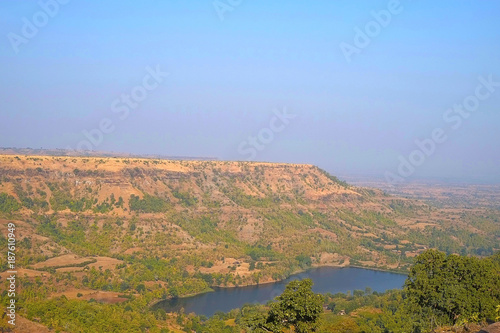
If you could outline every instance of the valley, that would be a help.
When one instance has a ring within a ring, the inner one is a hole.
[[[16,224],[19,291],[26,306],[24,315],[31,318],[29,305],[44,299],[82,300],[107,304],[128,304],[133,299],[137,307],[154,304],[160,300],[199,294],[216,287],[232,287],[262,284],[281,280],[312,267],[362,267],[406,273],[417,255],[429,248],[465,255],[489,256],[500,248],[500,212],[490,205],[461,206],[446,202],[437,205],[430,201],[392,195],[378,189],[353,186],[312,165],[244,162],[148,159],[144,158],[7,155],[0,155],[0,242],[5,248],[8,223]],[[3,256],[0,260],[2,282],[7,276],[7,262]]]

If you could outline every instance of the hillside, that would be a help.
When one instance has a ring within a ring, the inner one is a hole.
[[[158,299],[204,292],[211,286],[236,286],[274,281],[312,266],[329,265],[340,266],[353,265],[404,271],[408,269],[414,256],[431,247],[451,253],[489,255],[499,248],[499,211],[483,208],[437,208],[419,201],[390,196],[378,190],[354,187],[312,165],[211,161],[188,161],[145,159],[0,155],[0,242],[5,248],[8,222],[16,224],[17,248],[17,266],[21,292],[26,302],[65,295],[68,299],[97,300],[108,303],[120,303],[137,296],[148,303]],[[3,256],[0,262],[2,279],[7,278],[7,260]]]
[[[203,161],[29,156],[0,156],[0,191],[7,201],[15,202],[12,213],[3,203],[3,226],[10,220],[18,220],[19,237],[32,245],[22,260],[25,268],[59,255],[72,254],[79,256],[107,256],[123,260],[134,253],[136,258],[161,258],[192,275],[197,272],[218,275],[214,285],[249,284],[281,278],[295,270],[312,265],[362,265],[388,269],[405,269],[411,257],[428,247],[437,247],[450,252],[489,254],[498,246],[498,238],[489,232],[496,224],[485,215],[492,212],[461,211],[439,210],[420,202],[389,196],[377,190],[352,187],[312,165],[299,165],[241,162]],[[434,235],[434,245],[431,238],[422,236],[427,233]]]
[[[463,251],[480,254],[491,254],[494,248],[498,248],[498,239],[487,233],[495,224],[484,215],[493,212],[483,211],[480,217],[476,211],[439,210],[420,202],[389,196],[377,190],[352,187],[314,166],[263,163],[207,161],[178,161],[133,159],[28,156],[0,156],[0,193],[17,203],[20,209],[3,209],[4,225],[10,219],[19,220],[20,238],[26,237],[32,243],[31,256],[25,257],[25,265],[33,265],[50,257],[65,254],[120,257],[136,253],[141,257],[160,257],[170,261],[174,258],[190,273],[223,273],[225,281],[218,281],[218,285],[246,284],[281,278],[292,271],[308,265],[363,265],[394,269],[405,269],[410,258],[428,247],[438,247],[449,252]],[[435,237],[435,244],[429,243],[432,239],[421,235],[430,231]],[[250,264],[260,268],[249,271]],[[473,239],[481,239],[481,247]]]

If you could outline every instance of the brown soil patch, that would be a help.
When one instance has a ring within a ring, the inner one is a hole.
[[[313,266],[328,266],[341,267],[345,267],[349,265],[349,259],[348,257],[340,256],[339,254],[335,253],[321,252],[320,257],[319,263],[318,263]]]
[[[96,257],[92,259],[96,259],[97,261],[88,265],[90,267],[94,267],[98,270],[101,266],[103,270],[110,269],[110,270],[114,269],[117,265],[123,262],[124,261],[115,258],[107,257]],[[87,259],[91,259],[93,258],[89,258]]]
[[[69,289],[69,290],[61,292],[51,294],[51,297],[56,298],[62,296],[64,296],[69,299],[79,299],[82,298],[77,296],[78,294],[87,295],[92,294],[97,292],[95,290],[87,289]]]
[[[123,254],[132,254],[137,252],[141,252],[142,250],[141,248],[137,247],[132,247],[134,248],[130,248],[123,252]]]
[[[118,264],[122,263],[122,260],[117,259],[109,257],[79,257],[73,254],[64,255],[49,259],[43,262],[39,262],[32,266],[33,268],[38,269],[48,267],[52,267],[74,265],[73,267],[62,267],[57,269],[58,272],[77,272],[81,271],[85,268],[83,267],[76,266],[82,263],[87,262],[91,260],[96,260],[96,262],[86,265],[90,267],[94,267],[98,270],[100,266],[104,270],[108,269],[113,270]]]
[[[59,268],[55,270],[58,272],[82,272],[84,269],[84,267],[62,267],[64,268]]]
[[[120,297],[118,296],[122,294],[121,293],[115,292],[103,291],[99,291],[91,293],[90,293],[83,296],[78,299],[82,299],[87,300],[93,299],[99,302],[110,304],[114,304],[123,302],[129,300],[126,298]]]
[[[83,258],[73,254],[67,254],[65,255],[64,255],[48,259],[48,260],[34,264],[34,265],[31,266],[36,269],[39,268],[70,265],[77,265],[89,260],[89,258]]]
[[[34,322],[27,319],[17,314],[16,317],[16,326],[14,330],[14,332],[25,333],[48,333],[53,332],[46,327],[39,323]],[[66,333],[62,331],[61,333]]]
[[[20,277],[24,277],[25,275],[29,277],[44,276],[49,276],[50,274],[51,273],[22,268],[18,268],[17,270],[16,268],[17,273],[16,276]],[[7,271],[5,272],[0,273],[0,277],[1,277],[3,281],[4,279],[10,276],[10,275]]]
[[[211,268],[202,267],[198,270],[202,273],[220,273],[224,274],[227,273],[231,273],[235,275],[245,276],[250,275],[254,273],[260,271],[256,269],[252,271],[249,270],[249,263],[245,262],[241,259],[229,258],[225,258],[225,262],[217,261]],[[228,267],[232,267],[236,266],[235,271]]]

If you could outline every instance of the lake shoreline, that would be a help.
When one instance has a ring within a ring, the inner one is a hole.
[[[159,303],[167,300],[182,299],[188,299],[192,297],[214,292],[218,289],[224,290],[224,289],[228,290],[233,289],[250,287],[263,286],[278,283],[283,281],[295,275],[301,274],[311,270],[325,268],[337,268],[341,269],[348,268],[355,268],[368,270],[389,273],[403,275],[409,275],[401,270],[395,270],[385,269],[373,267],[368,267],[357,265],[343,265],[328,264],[324,265],[317,265],[310,267],[306,269],[297,270],[290,274],[286,277],[282,279],[273,280],[260,283],[250,283],[242,285],[224,286],[211,286],[206,289],[205,290],[187,295],[180,296],[175,298],[171,297],[164,299],[160,299],[153,301],[152,308]]]
[[[325,265],[318,265],[312,266],[306,269],[297,270],[292,273],[286,277],[282,279],[273,280],[260,283],[251,283],[239,285],[227,286],[210,286],[210,289],[213,288],[227,289],[245,287],[257,286],[270,284],[280,282],[285,280],[295,275],[299,274],[304,273],[311,270],[329,267],[334,268],[357,268],[370,270],[390,273],[404,275],[408,275],[408,273],[401,270],[386,269],[380,268],[357,265],[345,265],[327,264]],[[183,296],[178,298],[183,298],[192,297],[191,296]],[[204,292],[200,292],[199,295]]]
[[[309,278],[314,282],[313,291],[319,294],[327,294],[346,293],[350,291],[369,289],[382,293],[388,290],[403,288],[407,276],[401,273],[354,266],[336,267],[332,265],[323,265],[316,267],[312,267],[306,270],[298,270],[284,279],[271,283],[262,283],[248,286],[228,287],[213,287],[213,292],[200,293],[196,296],[182,297],[160,301],[153,305],[153,310],[162,309],[166,312],[173,313],[184,309],[185,313],[193,313],[210,317],[217,312],[227,312],[237,308],[241,308],[244,304],[265,304],[281,294],[285,290],[287,282],[299,279]]]

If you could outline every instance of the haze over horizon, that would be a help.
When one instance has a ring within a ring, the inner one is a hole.
[[[500,3],[461,1],[424,2],[408,1],[316,2],[290,1],[280,4],[261,1],[125,1],[89,2],[44,0],[0,3],[0,97],[3,107],[0,120],[0,147],[65,148],[182,156],[212,156],[224,160],[248,160],[315,164],[333,174],[371,175],[386,176],[388,172],[402,180],[417,178],[449,178],[500,181],[500,112]],[[401,167],[401,158],[417,165]]]

